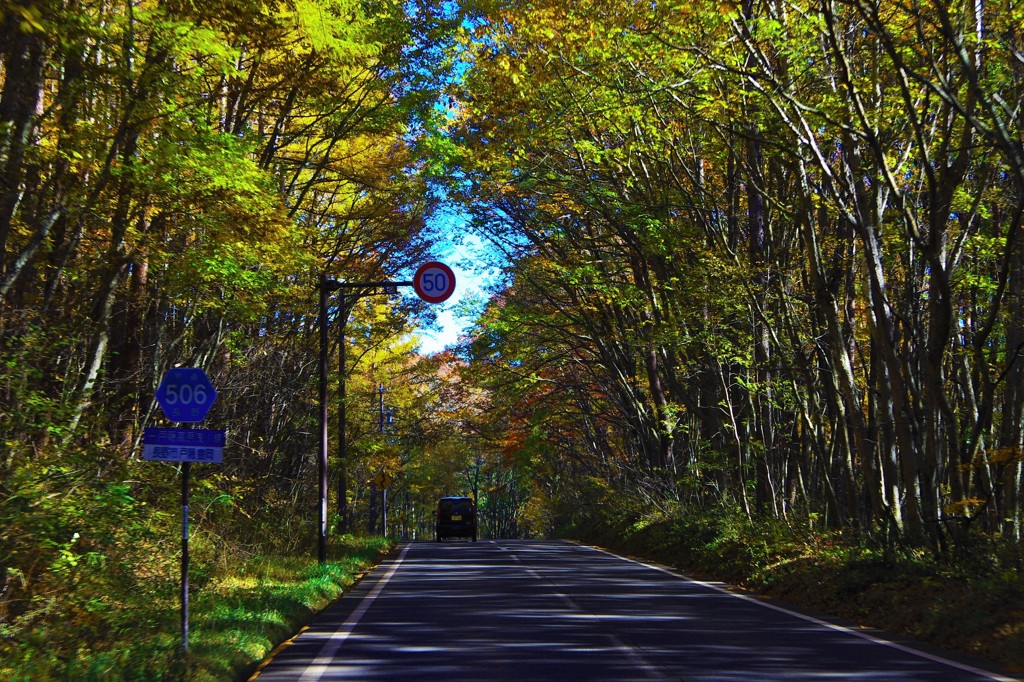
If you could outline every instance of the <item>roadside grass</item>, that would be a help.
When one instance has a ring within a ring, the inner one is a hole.
[[[181,653],[179,591],[173,580],[165,579],[161,588],[144,595],[110,595],[107,600],[118,605],[116,612],[107,611],[89,621],[80,610],[73,618],[41,625],[29,632],[20,633],[16,645],[0,646],[0,680],[81,680],[85,681],[128,680],[148,681],[183,680],[199,682],[247,679],[266,655],[352,585],[360,574],[378,563],[392,546],[386,539],[344,537],[331,544],[332,561],[321,567],[314,558],[269,556],[251,558],[230,572],[222,569],[197,581],[190,593],[190,651],[187,658]]]
[[[792,527],[781,522],[749,522],[740,513],[632,510],[620,505],[595,506],[602,514],[570,518],[558,534],[673,567],[699,578],[719,580],[786,602],[997,663],[1010,673],[1024,673],[1024,581],[1020,569],[1024,561],[1021,549],[992,538],[976,537],[969,547],[950,549],[941,556],[909,548],[875,546],[852,533]]]

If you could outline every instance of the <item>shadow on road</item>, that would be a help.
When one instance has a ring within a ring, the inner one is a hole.
[[[263,670],[259,681],[284,680],[739,680],[931,680],[945,682],[1002,678],[968,666],[934,660],[825,623],[740,598],[712,585],[686,581],[675,575],[569,542],[416,542],[380,567],[349,596],[339,601]]]

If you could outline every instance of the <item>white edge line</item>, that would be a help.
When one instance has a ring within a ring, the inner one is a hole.
[[[618,555],[609,551],[589,545],[579,545],[589,549],[690,582],[733,597],[779,612],[787,614],[823,627],[848,634],[938,663],[965,671],[998,682],[1019,682],[1018,678],[1007,677],[969,665],[926,652],[840,625],[835,624],[742,594],[735,593],[719,586],[686,576],[664,567]]]
[[[411,546],[407,544],[385,574],[374,586],[340,627],[334,632],[323,646],[317,656],[301,675],[300,682],[318,682],[328,669],[338,650],[351,634],[364,615],[392,577],[403,561]]]

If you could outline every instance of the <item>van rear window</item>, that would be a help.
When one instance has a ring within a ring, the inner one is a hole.
[[[472,501],[469,499],[461,499],[455,500],[447,499],[445,500],[441,500],[440,507],[441,512],[447,514],[468,514],[472,513]]]

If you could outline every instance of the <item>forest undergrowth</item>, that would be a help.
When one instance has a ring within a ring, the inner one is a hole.
[[[118,617],[86,619],[78,617],[48,622],[0,645],[0,679],[36,682],[42,680],[187,680],[194,682],[246,679],[279,643],[287,639],[353,584],[358,576],[378,562],[389,546],[383,538],[346,538],[331,550],[335,559],[322,566],[310,557],[258,557],[231,574],[216,576],[192,595],[190,613],[190,651],[182,654],[177,587],[165,581],[158,600],[136,595],[113,595],[112,601],[120,601],[123,610]],[[111,598],[92,593],[87,598],[97,604]],[[77,594],[69,602],[79,604],[86,594]],[[107,626],[107,636],[96,637],[97,632]]]
[[[214,478],[198,477],[192,499],[189,654],[182,653],[180,597],[180,514],[159,491],[168,488],[158,479],[174,477],[174,467],[150,467],[148,482],[102,483],[84,475],[69,462],[36,468],[36,475],[13,480],[0,508],[0,680],[39,682],[49,680],[187,680],[197,682],[246,678],[276,645],[289,637],[355,582],[360,574],[379,562],[391,545],[385,538],[333,537],[327,565],[318,564],[312,535],[281,513],[272,527],[268,519],[243,517]],[[242,519],[265,531],[262,541],[235,528]],[[67,482],[64,495],[51,494],[55,478]]]

